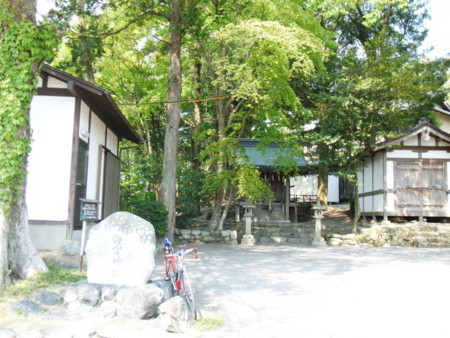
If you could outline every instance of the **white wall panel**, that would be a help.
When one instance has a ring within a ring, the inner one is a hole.
[[[373,196],[365,196],[364,199],[364,212],[372,212],[373,210],[372,206],[372,202]]]
[[[427,152],[422,153],[422,157],[426,159],[449,159],[450,157],[450,153],[444,150],[441,151],[437,150],[436,151],[432,150]]]
[[[73,126],[75,101],[74,97],[34,96],[31,105],[30,113],[31,127],[33,131],[32,138],[32,149],[28,159],[27,200],[29,219],[38,220],[68,220],[68,208],[70,180]]]
[[[358,189],[358,193],[361,194],[364,192],[363,179],[364,174],[363,171],[365,169],[361,168],[357,171]]]
[[[386,170],[386,189],[394,189],[394,162],[392,161],[387,161]]]
[[[115,155],[118,156],[118,139],[117,135],[113,133],[109,128],[107,131],[107,143],[106,147]]]
[[[418,136],[413,136],[415,137],[411,137],[404,140],[404,145],[407,146],[418,146],[419,144],[418,140]]]
[[[378,194],[380,195],[374,195],[373,198],[373,208],[375,212],[382,213],[383,211],[383,207],[384,195],[382,194]]]
[[[95,114],[91,114],[91,128],[90,132],[89,155],[87,190],[86,198],[98,200],[100,197],[102,188],[101,184],[103,176],[103,150],[101,146],[105,144],[105,138],[106,126]]]
[[[373,160],[374,165],[373,180],[373,190],[379,190],[384,188],[384,153],[380,152],[376,153]]]
[[[334,175],[329,175],[328,178],[328,202],[334,203],[338,203],[339,201],[339,177]]]
[[[364,192],[368,192],[373,191],[372,180],[373,179],[372,176],[373,175],[372,170],[372,161],[370,158],[366,163],[366,164],[364,168],[364,176],[363,178]]]
[[[82,101],[81,103],[80,112],[80,121],[79,132],[79,136],[84,142],[88,143],[89,139],[88,132],[89,134],[90,122],[89,124],[90,111],[89,107]]]
[[[51,76],[49,76],[47,82],[48,89],[49,88],[67,88],[67,83],[59,80]]]
[[[313,195],[317,194],[318,184],[318,175],[306,175],[304,176],[300,176],[294,177],[290,179],[290,184],[295,186],[291,189],[291,194],[300,195]]]
[[[386,195],[387,201],[387,210],[388,212],[392,212],[395,211],[395,194],[393,193],[387,193],[387,197]]]
[[[417,152],[414,152],[410,150],[403,150],[398,149],[388,152],[387,153],[387,157],[390,158],[418,158],[418,156],[419,156]]]

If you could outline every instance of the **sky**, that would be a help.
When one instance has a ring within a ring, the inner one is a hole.
[[[450,0],[429,0],[429,14],[431,18],[425,22],[425,25],[428,29],[428,35],[424,44],[425,48],[434,47],[433,51],[426,53],[431,58],[449,56],[450,52],[450,23],[449,19],[450,9]]]
[[[428,49],[433,46],[434,50],[426,53],[428,57],[432,58],[432,59],[441,57],[450,56],[450,22],[449,18],[450,10],[450,0],[428,0],[429,12],[431,18],[424,23],[428,30],[428,36],[424,44],[424,48]],[[53,0],[38,0],[38,14],[45,14],[55,1]]]

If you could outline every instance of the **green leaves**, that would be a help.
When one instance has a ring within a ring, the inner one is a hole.
[[[30,150],[29,121],[28,111],[35,89],[38,67],[42,61],[51,59],[58,43],[50,27],[46,25],[39,27],[27,19],[17,21],[11,16],[13,12],[3,6],[0,10],[0,79],[0,93],[0,146],[0,205],[5,213],[7,213],[10,203],[15,200],[18,190],[23,184],[26,174],[26,157]]]

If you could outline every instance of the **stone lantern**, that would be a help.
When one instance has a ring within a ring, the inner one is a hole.
[[[245,212],[244,211],[245,232],[242,239],[241,244],[246,245],[254,245],[255,241],[254,237],[251,232],[251,226],[253,214],[252,210],[256,207],[250,203],[246,203],[244,206]]]
[[[313,218],[315,219],[315,237],[312,243],[313,246],[326,246],[326,243],[323,237],[321,237],[321,232],[322,224],[321,222],[324,217],[323,214],[326,209],[326,207],[322,205],[321,204],[319,200],[314,207],[313,205],[312,209],[314,210],[314,214]]]

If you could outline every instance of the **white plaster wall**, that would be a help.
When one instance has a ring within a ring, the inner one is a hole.
[[[334,203],[338,203],[339,201],[339,177],[334,175],[329,175],[328,178],[328,202]]]
[[[363,193],[364,189],[362,182],[363,178],[363,168],[360,168],[357,173],[357,179],[359,184],[358,185],[358,193],[361,194]]]
[[[394,161],[387,161],[386,170],[386,189],[394,189]]]
[[[450,157],[450,153],[444,150],[440,151],[441,150],[430,150],[430,151],[422,153],[422,157],[425,159],[449,159]]]
[[[418,141],[418,137],[416,136],[412,137],[411,137],[404,140],[404,145],[407,146],[417,146],[419,145]]]
[[[365,196],[364,199],[364,212],[371,212],[373,211],[372,202],[373,196]]]
[[[81,103],[80,112],[80,116],[79,135],[80,139],[87,143],[89,142],[89,136],[85,133],[89,133],[90,123],[89,125],[90,110],[88,106],[82,101]]]
[[[66,226],[62,225],[34,225],[29,227],[29,231],[31,240],[34,246],[38,250],[60,250],[66,239]]]
[[[87,187],[86,198],[97,200],[101,197],[100,193],[102,188],[101,184],[103,176],[103,150],[101,146],[105,144],[105,138],[106,126],[95,114],[91,114],[91,127],[90,132],[89,155],[88,172]]]
[[[47,82],[47,86],[50,88],[67,88],[67,83],[59,80],[51,76],[49,76]]]
[[[380,213],[383,212],[383,205],[384,195],[382,194],[378,194],[380,195],[374,195],[373,198],[373,211],[376,212]]]
[[[443,147],[449,147],[450,145],[449,143],[442,140],[438,140],[438,146]]]
[[[68,220],[68,206],[69,194],[73,127],[75,98],[68,97],[34,96],[31,105],[30,116],[32,133],[32,149],[28,159],[27,200],[29,219],[38,220]]]
[[[106,147],[116,156],[118,156],[118,139],[117,135],[113,133],[110,129],[107,129],[107,142]]]
[[[394,193],[390,192],[388,192],[386,197],[387,199],[387,203],[386,207],[388,212],[395,211],[395,197]]]
[[[318,175],[308,175],[304,176],[290,177],[290,184],[294,186],[291,189],[291,195],[317,195],[318,187]],[[334,175],[328,175],[328,201],[332,203],[339,203],[339,177]]]
[[[370,158],[366,163],[365,167],[364,168],[364,173],[363,182],[362,182],[364,186],[363,192],[368,192],[373,191],[372,182],[372,174],[373,176],[372,169],[372,161]]]
[[[429,140],[425,140],[422,136],[421,143],[421,145],[424,146],[436,146],[436,138],[432,137],[431,136]]]
[[[403,150],[397,149],[386,153],[388,154],[387,155],[387,158],[418,158],[418,153],[410,150]]]
[[[305,175],[307,176],[302,176],[292,177],[290,180],[290,184],[295,186],[291,188],[291,194],[300,195],[313,195],[317,194],[318,180],[318,175]]]
[[[373,161],[374,161],[373,184],[373,190],[379,190],[384,188],[384,164],[383,160],[385,155],[381,152],[379,152],[375,154]]]

